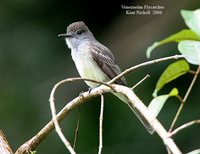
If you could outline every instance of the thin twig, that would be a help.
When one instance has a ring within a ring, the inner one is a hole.
[[[178,110],[172,123],[168,132],[171,132],[173,128],[174,127],[177,120],[179,116],[186,101],[191,91],[198,76],[200,72],[200,64],[196,72],[190,85],[184,97]]]
[[[91,79],[78,77],[72,77],[74,78],[69,78],[62,80],[55,85],[54,87],[56,87],[56,88],[62,84],[64,83],[77,81],[81,80],[93,82],[101,85],[104,85],[112,89],[113,89],[111,84],[109,83],[104,82]]]
[[[191,91],[198,76],[200,71],[200,64],[196,72],[196,74],[195,74],[193,79],[187,91],[183,100],[183,102],[187,102],[186,101]]]
[[[130,89],[134,89],[144,81],[151,76],[148,74],[136,84]]]
[[[170,137],[176,134],[180,131],[192,125],[196,124],[200,124],[200,120],[194,120],[192,121],[191,121],[187,123],[186,123],[181,126],[177,128],[173,131],[170,133]]]
[[[125,70],[114,78],[107,83],[113,83],[120,78],[125,75],[132,71],[141,67],[142,67],[154,64],[165,61],[173,59],[185,58],[184,57],[183,55],[173,55],[175,56],[171,56],[157,59],[145,62],[129,68]]]
[[[168,132],[171,132],[173,128],[174,127],[177,120],[183,108],[184,104],[183,102],[182,102],[178,109],[178,110],[172,122],[172,123]]]
[[[70,78],[59,81],[55,86],[57,88],[65,83],[71,82],[73,81],[84,80],[93,82],[94,81],[96,83],[102,84],[102,86],[100,86],[97,88],[96,88],[89,92],[89,91],[82,93],[82,96],[79,96],[75,98],[71,101],[56,115],[58,122],[62,121],[72,110],[78,106],[79,106],[84,103],[87,99],[97,96],[97,95],[113,91],[112,88],[112,86],[103,82],[99,82],[94,80],[79,78],[81,77],[76,77],[78,78]],[[54,128],[54,123],[52,119],[51,121],[46,124],[38,133],[26,142],[19,147],[15,153],[16,154],[22,154],[27,153],[31,150],[33,151],[47,136]],[[51,89],[55,91],[57,89]],[[53,97],[52,99],[54,99]],[[104,85],[106,86],[103,86]]]
[[[54,97],[56,89],[62,84],[66,82],[79,80],[92,81],[90,82],[100,83],[109,87],[111,88],[113,87],[109,84],[102,82],[90,79],[80,78],[70,78],[67,80],[63,80],[59,82],[56,84],[55,85],[52,90],[50,96],[49,103],[50,101],[50,106],[52,114],[53,119],[52,119],[54,123],[55,127],[55,129],[60,138],[66,147],[70,152],[72,154],[76,154],[76,153],[69,142],[68,141],[65,137],[64,134],[63,134],[58,122],[56,115],[55,103],[54,102]]]
[[[75,150],[77,140],[78,136],[79,129],[80,119],[80,105],[78,108],[78,115],[76,128],[75,133],[74,139],[73,148]]]
[[[196,71],[190,70],[189,69],[188,73],[195,75],[196,73]]]
[[[61,128],[60,127],[56,116],[56,112],[54,100],[54,95],[56,90],[59,85],[60,84],[56,84],[56,87],[55,85],[51,93],[49,101],[50,101],[50,106],[52,114],[53,119],[52,119],[54,123],[55,127],[55,129],[60,138],[64,144],[71,154],[76,154],[76,153],[70,144],[68,140],[67,140],[62,132]]]
[[[101,107],[100,111],[99,124],[99,149],[98,154],[101,154],[102,153],[103,143],[103,119],[104,105],[104,98],[103,94],[99,94],[101,95]]]

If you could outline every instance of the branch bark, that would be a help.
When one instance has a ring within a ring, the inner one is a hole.
[[[116,90],[115,91],[116,92],[124,94],[130,100],[130,104],[129,105],[133,107],[138,109],[141,113],[151,125],[154,129],[155,131],[160,137],[163,141],[165,145],[169,148],[172,153],[179,154],[181,154],[181,152],[176,145],[172,139],[173,138],[170,138],[168,133],[164,128],[159,122],[159,121],[150,115],[147,109],[147,108],[141,101],[134,93],[130,88],[124,86],[112,84],[112,89]],[[68,113],[78,106],[84,103],[88,99],[101,94],[114,91],[103,85],[94,89],[90,92],[84,92],[81,97],[78,97],[74,99],[65,106],[56,116],[57,120],[60,121],[68,115]],[[50,121],[39,133],[17,150],[16,154],[20,154],[28,152],[28,150],[34,150],[44,137],[46,137],[49,132],[54,128],[53,121]]]
[[[100,111],[99,124],[99,149],[98,154],[101,154],[102,153],[103,143],[103,119],[104,105],[104,97],[101,93],[101,107]]]
[[[194,120],[192,121],[191,121],[182,125],[174,130],[175,131],[170,132],[170,137],[171,137],[176,134],[180,131],[195,124],[200,124],[200,120]]]
[[[12,149],[11,149],[7,140],[2,130],[0,130],[0,154],[13,154]]]
[[[65,118],[73,109],[82,104],[88,99],[104,93],[113,92],[113,87],[112,83],[126,74],[138,68],[153,64],[160,62],[167,61],[167,60],[183,58],[183,56],[181,55],[173,55],[175,56],[164,57],[166,58],[161,58],[150,61],[137,65],[126,70],[113,79],[107,83],[97,81],[93,80],[88,80],[88,81],[100,83],[103,85],[101,86],[96,88],[89,92],[82,93],[82,97],[77,97],[67,104],[56,116],[56,118],[59,122]],[[33,151],[47,136],[54,128],[54,124],[52,119],[48,124],[42,128],[39,132],[28,141],[18,148],[18,150],[14,153],[17,154],[25,154],[29,152],[30,150]],[[170,147],[168,148],[173,151],[177,152],[177,154],[181,153],[179,149],[177,148],[175,144],[171,138],[167,137],[165,129],[162,126],[156,119],[151,119],[153,117],[147,117],[150,115],[148,114],[144,116],[150,119],[146,119],[151,123],[152,121],[152,126],[156,127],[155,128],[155,131],[160,135],[166,145]],[[84,80],[86,79],[78,78],[72,78],[74,79],[69,79],[60,81],[59,84],[64,84],[62,83],[73,81],[77,79],[78,80]],[[143,107],[140,109],[144,109],[146,114],[146,109],[143,103],[137,99],[139,102],[139,104],[143,104]],[[129,91],[133,91],[132,90],[126,87],[124,87],[125,89],[129,89]],[[133,105],[137,104],[137,100],[136,102],[131,105]],[[137,98],[137,96],[132,92],[136,97],[134,98]],[[141,110],[141,113],[143,113],[143,110]],[[115,89],[117,91],[118,89],[119,88]],[[120,92],[123,93],[123,90]],[[119,86],[115,86],[115,88],[117,87]]]
[[[176,145],[172,138],[168,136],[170,135],[169,134],[157,119],[152,116],[151,115],[148,111],[147,107],[143,104],[141,100],[137,97],[131,89],[127,87],[119,85],[114,85],[113,88],[116,92],[124,94],[129,100],[129,105],[133,107],[134,108],[138,109],[138,110],[146,119],[155,131],[160,137],[163,141],[167,148],[174,154],[180,154],[182,153]]]

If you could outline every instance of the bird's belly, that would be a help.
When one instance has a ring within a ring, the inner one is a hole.
[[[82,54],[78,54],[80,55],[74,55],[72,56],[75,63],[77,69],[79,73],[82,78],[86,78],[95,80],[104,82],[109,80],[108,76],[103,72],[92,58],[92,57]],[[85,81],[87,85],[91,87],[95,87],[99,85],[99,84],[87,81]]]

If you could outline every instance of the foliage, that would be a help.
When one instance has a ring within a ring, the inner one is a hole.
[[[199,47],[200,39],[200,9],[198,9],[194,11],[181,10],[181,14],[186,24],[190,29],[186,29],[182,30],[181,31],[158,42],[155,42],[152,46],[148,47],[147,52],[147,57],[149,58],[152,51],[157,47],[164,44],[172,42],[178,42],[178,47],[179,51],[183,54],[188,61],[190,63],[198,65],[200,64],[199,60],[200,50],[200,45]],[[191,61],[191,56],[193,57],[197,56],[199,58],[194,59],[194,61]],[[195,51],[192,50],[195,49]],[[187,52],[184,51],[188,50],[187,51]]]
[[[178,43],[177,47],[179,51],[184,57],[187,60],[180,60],[173,63],[168,66],[161,75],[158,81],[157,82],[155,89],[153,93],[154,98],[153,99],[149,105],[148,110],[156,117],[157,117],[165,103],[170,96],[174,96],[178,97],[182,104],[179,109],[176,116],[173,121],[170,129],[172,129],[179,115],[185,101],[187,97],[187,93],[191,90],[188,87],[188,91],[183,99],[178,95],[178,93],[179,89],[175,88],[168,94],[166,94],[158,96],[157,93],[168,83],[187,73],[191,71],[188,63],[195,65],[200,65],[200,9],[198,9],[193,11],[185,10],[181,10],[181,15],[184,20],[185,24],[190,28],[188,29],[184,29],[158,42],[152,43],[154,44],[147,48],[147,52],[146,53],[148,58],[149,58],[153,50],[158,47],[167,43],[174,42]]]
[[[157,82],[156,87],[153,93],[154,98],[155,97],[152,101],[149,106],[154,106],[153,104],[158,101],[161,107],[157,107],[156,111],[154,111],[156,115],[159,114],[159,113],[165,102],[169,96],[169,94],[165,95],[157,96],[157,93],[168,83],[189,72],[190,71],[190,67],[188,63],[196,65],[200,65],[200,9],[194,10],[196,11],[181,10],[181,14],[186,24],[189,28],[190,29],[184,29],[158,42],[153,43],[153,45],[149,47],[148,48],[146,54],[149,59],[150,55],[154,49],[158,47],[167,43],[173,42],[177,42],[178,44],[178,49],[183,56],[184,56],[187,61],[183,60],[180,60],[169,65],[164,71]]]

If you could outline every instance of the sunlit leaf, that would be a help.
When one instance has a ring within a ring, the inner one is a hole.
[[[182,41],[178,44],[178,48],[179,50],[184,56],[188,62],[195,65],[199,65],[200,63],[200,41]]]
[[[154,97],[157,96],[157,92],[162,89],[163,86],[168,83],[181,76],[182,75],[183,75],[190,70],[189,64],[184,60],[181,60],[177,61],[169,65],[162,74],[159,79],[156,85],[156,87],[153,94]]]
[[[157,117],[157,116],[160,112],[164,105],[166,101],[170,96],[167,94],[165,95],[161,95],[154,98],[150,103],[148,107],[148,111],[150,112],[153,117]]]
[[[200,154],[200,149],[195,149],[197,150],[194,150],[186,154]]]
[[[195,32],[200,36],[200,9],[198,9],[194,11],[185,10],[181,10],[181,14],[186,24],[189,28]]]
[[[171,96],[178,96],[178,89],[177,88],[173,88],[169,94]]]
[[[34,151],[30,151],[29,150],[30,154],[36,154],[38,152]]]
[[[161,95],[154,98],[150,103],[148,107],[148,110],[151,114],[153,116],[156,118],[160,112],[168,98],[173,96],[177,96],[178,94],[178,90],[177,88],[173,88],[169,94]]]
[[[183,30],[166,38],[158,42],[156,42],[151,46],[147,48],[147,52],[146,53],[148,58],[149,58],[152,51],[157,47],[170,42],[178,42],[184,40],[195,40],[200,41],[200,35],[199,37],[196,33],[189,29],[184,29],[186,30]]]

